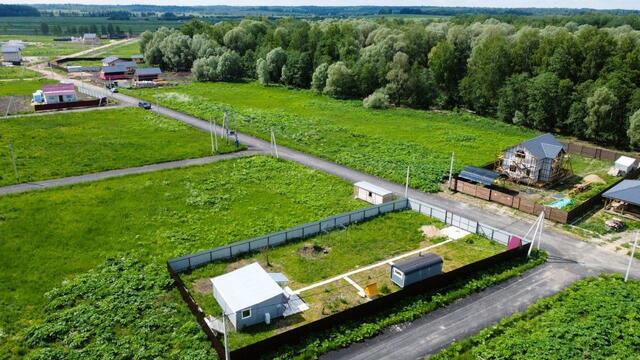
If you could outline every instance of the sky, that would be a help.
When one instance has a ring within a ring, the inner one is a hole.
[[[395,0],[325,0],[321,1],[305,0],[208,0],[181,0],[179,5],[233,5],[237,6],[252,5],[272,5],[295,6],[303,5],[334,6],[377,5],[412,6],[439,6],[480,7],[507,7],[511,8],[526,7],[551,8],[555,7],[578,8],[611,9],[640,9],[640,0],[509,0],[437,0],[427,1],[407,0],[401,1]],[[68,3],[85,4],[101,4],[105,5],[128,4],[177,5],[176,0],[111,0],[106,2],[101,0],[0,0],[1,3],[23,4],[28,3],[49,3],[64,4]]]

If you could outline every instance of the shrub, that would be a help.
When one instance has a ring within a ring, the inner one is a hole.
[[[383,89],[379,89],[367,97],[363,101],[363,105],[365,108],[378,109],[387,109],[390,105],[389,101],[389,97]]]

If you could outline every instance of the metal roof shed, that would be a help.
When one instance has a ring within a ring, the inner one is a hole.
[[[430,277],[440,274],[442,270],[443,261],[441,257],[433,253],[429,253],[395,264],[391,265],[391,280],[402,288],[418,282]]]
[[[614,166],[615,168],[625,173],[628,173],[636,168],[638,164],[638,161],[634,158],[626,156],[621,156],[615,161]]]
[[[461,172],[458,177],[485,185],[491,185],[499,175],[498,173],[492,171],[487,169],[470,166],[465,166]]]
[[[602,194],[604,198],[621,201],[633,205],[640,206],[640,180],[624,180],[619,183],[613,187]]]
[[[354,183],[354,192],[355,198],[363,200],[376,205],[391,201],[392,201],[394,196],[392,192],[388,190],[383,188],[364,181]]]
[[[239,330],[244,327],[264,322],[269,323],[271,319],[279,317],[283,315],[287,301],[284,291],[268,273],[256,262],[220,276],[211,279],[213,291],[213,295],[235,328]]]

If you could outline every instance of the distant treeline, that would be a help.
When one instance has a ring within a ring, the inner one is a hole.
[[[0,4],[0,17],[36,17],[40,16],[40,12],[35,8],[30,6],[20,5],[10,5]]]
[[[446,109],[465,108],[484,115],[495,116],[506,122],[541,130],[557,132],[610,145],[640,147],[640,32],[628,26],[601,28],[569,22],[563,26],[519,27],[493,19],[461,25],[446,21],[426,23],[395,19],[374,21],[362,19],[313,21],[288,19],[274,21],[246,19],[240,22],[220,22],[212,25],[196,20],[184,25],[181,30],[162,28],[154,33],[146,32],[141,35],[141,45],[147,61],[169,70],[191,71],[199,81],[231,81],[248,77],[266,84],[281,84],[297,88],[310,88],[317,92],[342,99],[363,99],[364,106],[374,108],[397,106]]]
[[[262,15],[267,16],[272,14],[328,17],[360,16],[386,14],[402,14],[437,16],[476,15],[480,14],[494,16],[498,15],[539,16],[555,15],[560,16],[572,16],[581,15],[593,12],[614,15],[640,15],[640,11],[626,10],[602,10],[559,8],[488,8],[466,7],[445,7],[425,6],[419,7],[397,6],[343,6],[339,7],[333,6],[229,6],[225,5],[199,6],[130,5],[86,5],[64,4],[43,4],[40,10],[62,10],[87,12],[120,11],[155,13],[195,14],[204,15],[212,14],[243,15]]]

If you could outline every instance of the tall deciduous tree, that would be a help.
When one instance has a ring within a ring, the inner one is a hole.
[[[615,96],[612,91],[605,87],[600,87],[595,90],[592,96],[587,99],[587,115],[585,119],[586,129],[586,134],[590,139],[608,143],[614,143],[618,140],[619,136],[615,131],[617,127],[616,120],[614,116],[614,112],[617,105],[618,100]]]

